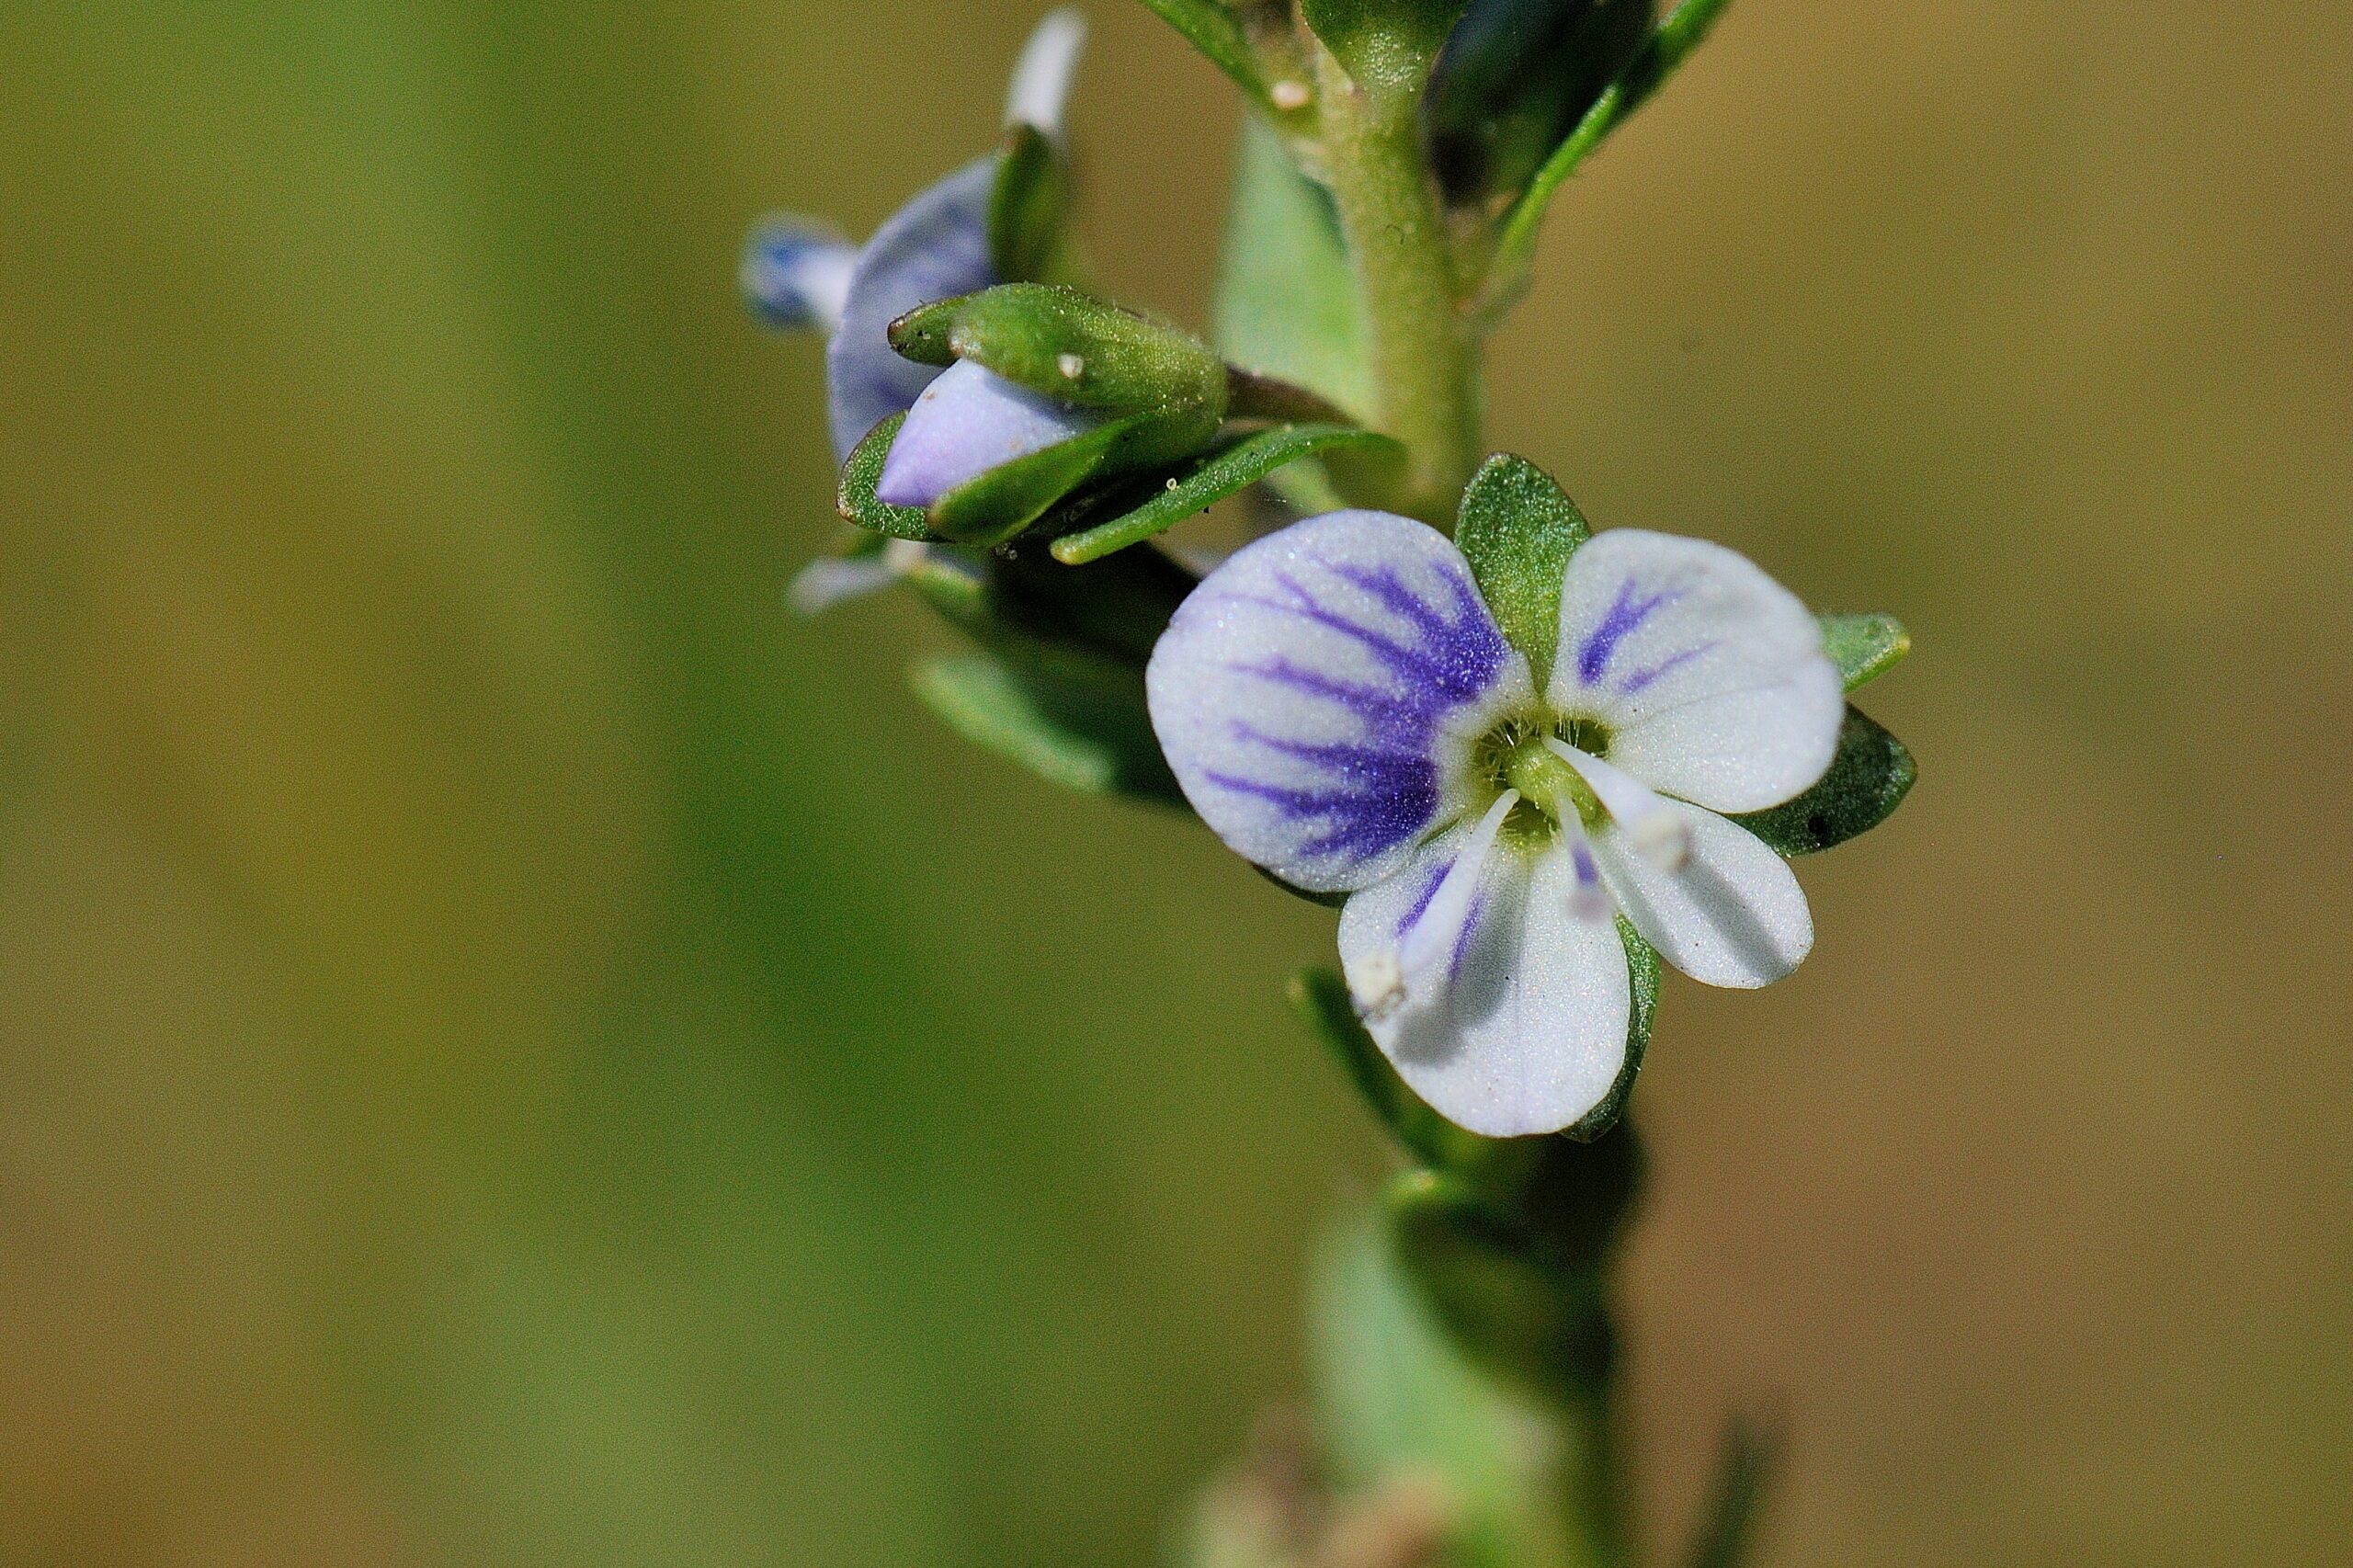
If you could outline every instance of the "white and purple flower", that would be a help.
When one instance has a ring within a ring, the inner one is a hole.
[[[987,220],[1002,155],[993,153],[966,165],[917,195],[881,225],[862,247],[853,247],[828,226],[790,215],[774,216],[755,228],[740,267],[747,304],[762,321],[783,329],[818,328],[828,333],[827,367],[829,427],[837,460],[843,460],[883,418],[911,410],[941,370],[899,357],[887,341],[889,324],[912,309],[1004,283],[991,256]],[[1064,7],[1047,16],[1030,36],[1013,74],[1006,106],[1007,126],[1029,125],[1059,143],[1064,106],[1086,27],[1079,13]],[[962,400],[951,400],[946,410],[952,431],[970,431],[977,421]],[[926,473],[936,477],[956,455],[945,437],[935,440]]]
[[[1633,997],[1620,916],[1670,964],[1711,985],[1759,987],[1793,971],[1813,938],[1805,897],[1781,856],[1726,816],[1790,801],[1822,778],[1836,749],[1844,709],[1842,678],[1808,609],[1742,555],[1704,541],[1628,528],[1597,535],[1568,558],[1554,647],[1516,650],[1490,612],[1462,551],[1430,527],[1382,512],[1344,511],[1308,519],[1245,548],[1209,575],[1174,618],[1147,670],[1150,711],[1165,756],[1190,802],[1225,843],[1282,881],[1312,892],[1348,894],[1337,936],[1349,990],[1373,1038],[1409,1085],[1449,1120],[1490,1137],[1568,1129],[1609,1098],[1626,1064]]]

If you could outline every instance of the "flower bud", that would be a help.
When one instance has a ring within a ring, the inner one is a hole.
[[[892,506],[928,508],[945,494],[995,468],[1043,450],[1093,429],[1105,416],[1044,396],[992,372],[974,359],[954,363],[918,397],[892,446],[876,487],[876,497]]]

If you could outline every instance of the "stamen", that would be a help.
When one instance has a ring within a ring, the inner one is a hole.
[[[1459,948],[1474,912],[1474,900],[1487,859],[1498,839],[1504,821],[1521,798],[1518,790],[1506,789],[1490,807],[1472,830],[1428,903],[1398,944],[1395,960],[1402,1002],[1427,1003],[1442,996]]]
[[[1572,813],[1564,823],[1563,835],[1576,881],[1567,903],[1572,916],[1589,925],[1608,923],[1614,914],[1614,902],[1601,881],[1597,861],[1582,827]]]
[[[1551,736],[1545,745],[1577,771],[1626,836],[1629,846],[1649,862],[1669,872],[1680,870],[1689,858],[1689,835],[1683,820],[1662,796],[1614,766]]]

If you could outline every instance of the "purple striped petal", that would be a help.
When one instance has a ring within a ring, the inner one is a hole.
[[[972,163],[920,193],[883,224],[858,254],[838,329],[829,344],[827,361],[830,430],[838,458],[843,460],[882,418],[907,410],[940,371],[899,357],[887,343],[889,323],[917,306],[988,288],[999,281],[990,259],[986,229],[988,206],[999,162],[994,153]]]
[[[1572,854],[1557,846],[1536,856],[1504,846],[1490,856],[1445,986],[1423,1001],[1407,994],[1392,1010],[1367,1017],[1367,1028],[1409,1085],[1443,1116],[1473,1132],[1496,1138],[1553,1132],[1575,1123],[1608,1095],[1624,1062],[1631,1006],[1629,966],[1614,921],[1585,919],[1577,912],[1578,869]],[[1415,903],[1442,875],[1471,830],[1453,829],[1424,846],[1391,877],[1352,896],[1342,913],[1337,942],[1353,986],[1365,972],[1381,973],[1384,956],[1413,924]]]
[[[1165,753],[1194,808],[1231,847],[1295,885],[1317,891],[1354,891],[1389,875],[1437,825],[1484,806],[1465,774],[1469,742],[1532,694],[1524,659],[1508,647],[1478,595],[1466,560],[1444,536],[1410,518],[1350,510],[1308,519],[1245,547],[1212,572],[1181,608],[1156,648],[1146,676],[1152,717]]]
[[[1818,622],[1800,601],[1742,555],[1710,542],[1636,529],[1613,529],[1595,537],[1573,555],[1564,579],[1558,650],[1548,700],[1563,712],[1598,719],[1613,734],[1606,761],[1649,786],[1721,812],[1751,812],[1783,802],[1815,783],[1833,758],[1844,710],[1843,680],[1823,650]]]

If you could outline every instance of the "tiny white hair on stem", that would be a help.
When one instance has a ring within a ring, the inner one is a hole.
[[[1008,128],[1027,123],[1055,141],[1063,137],[1063,111],[1077,60],[1086,37],[1087,23],[1075,7],[1063,6],[1047,15],[1030,34],[1012,74],[1005,119]]]

